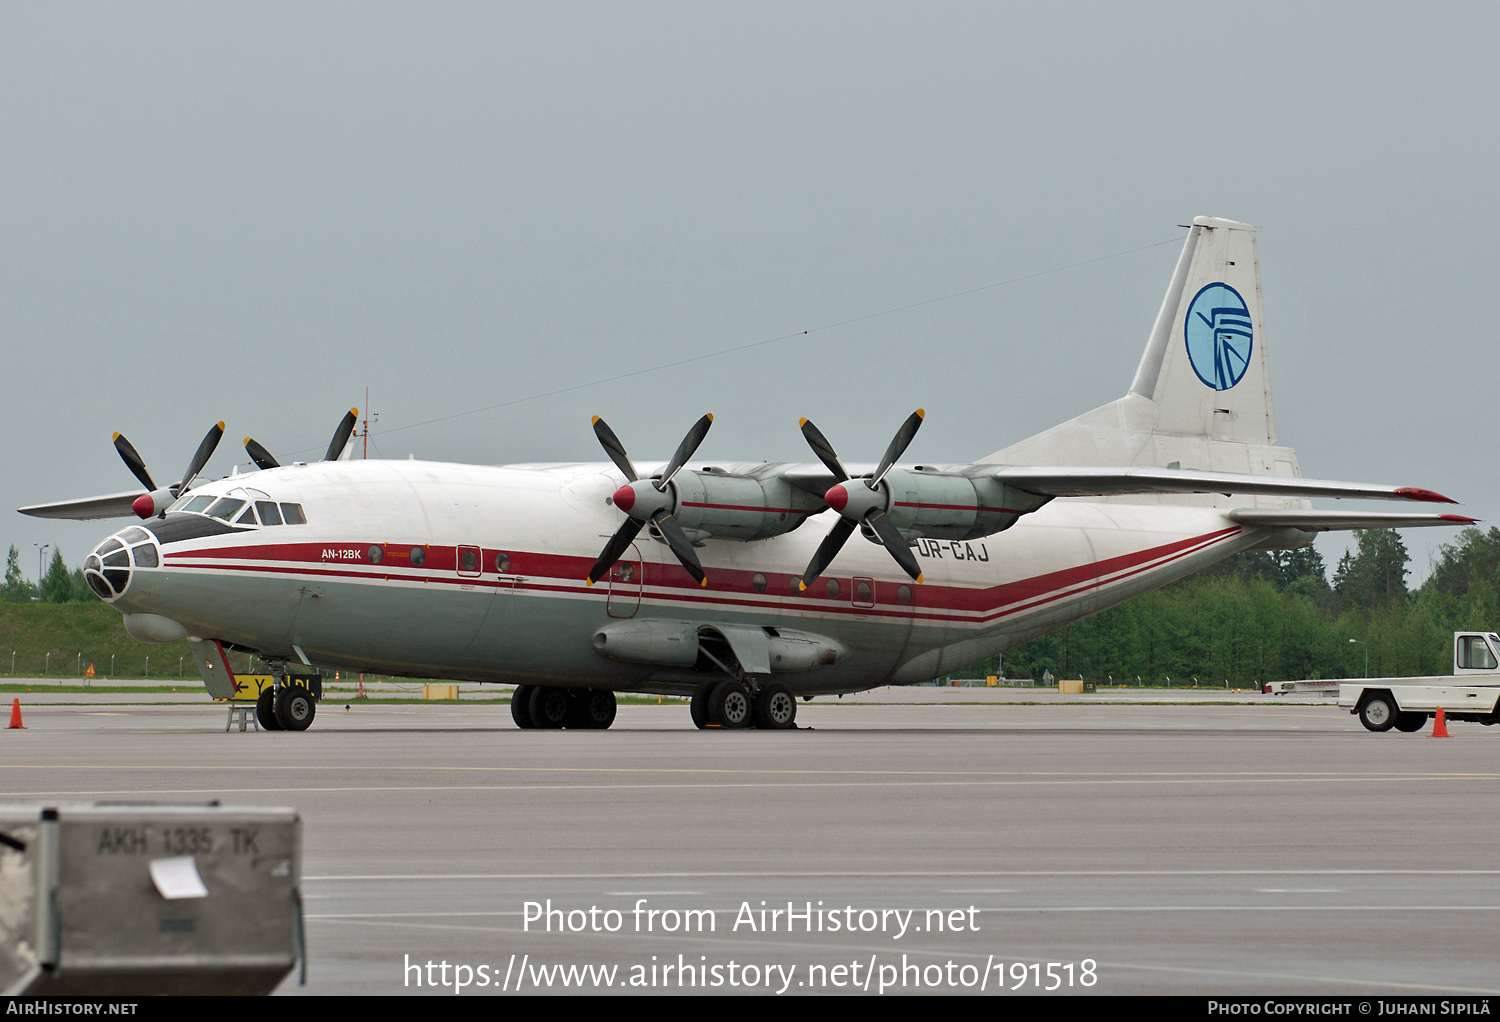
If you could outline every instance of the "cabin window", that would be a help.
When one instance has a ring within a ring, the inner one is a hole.
[[[873,603],[873,594],[871,586],[867,581],[862,580],[857,582],[855,586],[854,601],[855,603],[868,605]]]
[[[912,601],[912,591],[910,587],[903,584],[898,587],[897,593],[898,599],[901,604],[910,604]]]
[[[425,561],[425,548],[417,546],[411,549],[410,554],[410,562],[415,567],[421,567]]]
[[[480,551],[475,547],[461,545],[458,549],[458,570],[460,574],[475,575],[480,574]]]
[[[762,574],[757,572],[752,577],[752,587],[756,593],[764,593],[767,587],[767,578]]]
[[[826,591],[828,598],[833,599],[838,599],[840,595],[841,589],[838,580],[831,578],[827,580]]]
[[[282,525],[282,518],[276,503],[271,501],[257,501],[255,505],[262,525]]]
[[[370,563],[378,565],[383,561],[384,553],[382,548],[378,545],[373,545],[368,548],[367,557]]]
[[[511,569],[511,561],[508,554],[502,552],[498,552],[495,558],[495,569],[497,573],[504,574],[509,573]]]
[[[307,524],[301,504],[293,503],[281,503],[280,508],[284,524],[291,525]]]

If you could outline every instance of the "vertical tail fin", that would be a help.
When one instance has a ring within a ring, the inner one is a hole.
[[[1275,445],[1276,437],[1266,354],[1259,273],[1254,227],[1211,217],[1195,218],[1129,393],[1151,399],[1157,408],[1151,432],[1254,444]]]
[[[982,459],[984,463],[1078,465],[1133,465],[1301,476],[1294,450],[1277,446],[1265,341],[1255,231],[1250,225],[1209,217],[1197,217],[1192,224],[1130,388],[1126,396]],[[1214,503],[1213,498],[1164,498],[1165,502]]]

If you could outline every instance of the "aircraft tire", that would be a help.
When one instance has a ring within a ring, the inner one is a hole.
[[[261,729],[268,731],[282,731],[282,726],[276,718],[274,710],[274,690],[268,687],[262,690],[257,699],[256,708],[256,718]]]
[[[709,707],[713,691],[716,687],[716,683],[710,682],[698,687],[691,698],[690,705],[690,716],[695,727],[701,730],[706,728],[710,722]]]
[[[756,728],[766,730],[794,729],[797,706],[795,697],[784,683],[775,682],[765,686],[754,702],[753,718]]]
[[[614,721],[617,709],[617,705],[614,693],[609,690],[586,690],[578,692],[570,693],[570,712],[568,721],[565,726],[579,729],[608,729]]]
[[[555,729],[564,727],[568,719],[571,700],[567,691],[562,688],[547,686],[536,686],[529,699],[529,714],[534,728]]]
[[[1426,724],[1428,717],[1425,713],[1403,712],[1397,716],[1394,725],[1395,729],[1402,732],[1409,733],[1421,730]]]
[[[511,700],[511,715],[516,726],[521,729],[532,729],[534,725],[531,720],[529,705],[532,692],[535,686],[527,685],[518,685],[513,692]]]
[[[304,731],[312,724],[316,709],[316,703],[309,691],[300,684],[283,685],[274,705],[274,716],[284,731]]]
[[[1382,732],[1390,730],[1395,724],[1398,714],[1391,695],[1380,693],[1366,699],[1359,709],[1359,719],[1364,727],[1373,732]]]
[[[726,729],[736,729],[748,727],[753,723],[752,718],[753,703],[748,688],[739,681],[729,680],[721,683],[714,689],[709,706],[711,721]]]

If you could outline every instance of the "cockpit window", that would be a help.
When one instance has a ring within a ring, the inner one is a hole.
[[[304,516],[302,506],[294,503],[282,503],[280,507],[285,524],[291,525],[302,524],[306,524],[306,520]]]
[[[270,526],[282,524],[282,518],[276,503],[271,501],[256,501],[255,506],[260,518],[261,524]]]
[[[252,526],[257,525],[254,512],[252,507],[247,506],[245,510],[235,522],[235,524]]]
[[[234,513],[246,503],[243,499],[225,497],[214,503],[208,511],[209,516],[227,521]]]
[[[142,529],[134,527],[126,530],[120,537],[126,544],[134,544],[145,540],[149,538],[147,533]]]
[[[201,496],[189,498],[185,506],[182,506],[179,510],[186,512],[202,512],[214,502],[215,498],[211,496]]]

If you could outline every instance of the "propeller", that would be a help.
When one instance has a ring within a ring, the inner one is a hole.
[[[140,518],[146,519],[159,514],[182,494],[187,491],[215,450],[224,432],[224,423],[221,421],[211,428],[203,439],[179,482],[160,487],[155,484],[141,456],[128,439],[118,432],[113,434],[113,444],[127,467],[148,491],[133,502],[132,509]]]
[[[338,459],[352,434],[357,420],[358,412],[357,408],[351,408],[341,420],[335,431],[323,460],[333,461]],[[252,461],[262,470],[267,470],[280,467],[279,463],[265,447],[250,437],[245,437],[244,446]]]
[[[883,481],[897,459],[904,453],[922,423],[925,413],[918,408],[902,425],[890,443],[875,473],[868,479],[852,480],[831,444],[810,420],[803,418],[799,423],[802,432],[814,453],[835,477],[836,483],[824,494],[825,502],[841,516],[818,547],[799,583],[802,590],[821,575],[859,525],[867,525],[905,572],[920,584],[923,580],[922,572],[905,539],[887,515],[891,497]]]
[[[592,421],[595,433],[606,453],[628,481],[612,495],[614,505],[627,515],[627,519],[610,539],[587,576],[587,584],[591,586],[605,576],[647,524],[653,525],[688,572],[702,586],[707,586],[707,579],[693,546],[673,516],[677,498],[669,484],[696,450],[712,425],[712,414],[705,414],[689,430],[658,479],[641,479],[618,437],[602,418],[595,416]]]

